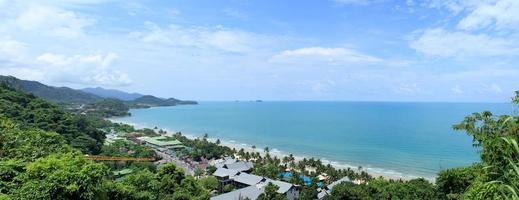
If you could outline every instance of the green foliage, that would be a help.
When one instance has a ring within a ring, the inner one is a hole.
[[[209,174],[213,174],[217,169],[215,166],[211,165],[206,168],[206,173]]]
[[[40,157],[59,152],[63,153],[72,151],[71,147],[65,144],[66,142],[62,136],[52,132],[47,132],[39,129],[31,128],[24,130],[20,129],[9,120],[2,117],[0,117],[0,160],[7,159],[18,159],[26,161],[32,161]]]
[[[10,159],[8,160],[0,160],[0,194],[3,193],[7,193],[17,187],[17,181],[15,181],[15,177],[17,177],[17,176],[25,171],[24,166],[25,168],[25,165],[23,161],[14,159]]]
[[[132,108],[143,108],[159,106],[173,106],[180,105],[197,104],[197,102],[193,101],[184,101],[173,98],[170,98],[166,99],[160,98],[150,95],[145,95],[128,102]]]
[[[120,157],[150,158],[156,157],[155,152],[149,147],[137,144],[131,141],[120,139],[122,140],[117,140],[112,143],[103,146],[100,155]],[[137,162],[131,161],[123,162],[110,161],[104,163],[114,170],[118,170],[126,168],[131,168],[155,170],[155,164],[148,162]]]
[[[120,100],[116,99],[103,99],[103,100],[90,103],[85,105],[80,109],[76,109],[76,112],[90,115],[98,117],[104,117],[121,116],[125,116],[129,115],[128,110],[129,112],[129,106],[124,102]]]
[[[449,169],[441,171],[438,175],[436,179],[436,186],[439,192],[443,193],[449,199],[461,199],[464,193],[467,189],[483,171],[481,164],[475,164],[468,167],[462,167]]]
[[[158,188],[158,193],[163,194],[170,194],[174,193],[175,190],[179,188],[180,185],[185,177],[185,175],[183,169],[174,165],[170,163],[161,166],[158,171],[156,177],[157,175],[157,180],[159,181]]]
[[[92,119],[84,116],[75,116],[65,112],[56,106],[32,95],[28,94],[8,88],[0,87],[0,113],[14,122],[25,128],[37,128],[46,131],[56,132],[64,137],[68,144],[85,152],[94,154],[99,153],[104,137],[104,133],[96,128]]]
[[[234,190],[235,188],[233,185],[229,184],[228,184],[224,186],[222,190],[224,194],[225,193],[230,192]]]
[[[194,176],[198,178],[199,177],[203,175],[204,174],[204,170],[202,168],[197,166],[194,170]]]
[[[200,183],[195,180],[192,176],[187,177],[181,181],[181,183],[179,191],[181,194],[185,194],[189,195],[190,199],[201,199],[199,200],[205,199],[209,199],[209,194],[203,187]]]
[[[441,198],[431,183],[424,179],[415,179],[408,181],[399,181],[379,179],[375,179],[366,184],[357,185],[350,182],[345,182],[335,186],[332,191],[331,195],[327,196],[326,199],[338,200],[339,199],[410,199],[408,200],[417,199],[441,199]]]
[[[278,186],[273,184],[273,183],[270,182],[265,186],[264,193],[260,194],[257,199],[260,200],[283,200],[288,199],[282,194],[280,194],[276,191],[280,188]]]
[[[512,103],[517,104],[515,105],[519,105],[519,90],[517,91],[515,91],[515,95],[512,99]]]
[[[155,174],[154,174],[147,170],[141,170],[126,176],[122,180],[122,181],[115,184],[116,185],[115,190],[110,193],[113,198],[124,199],[157,199],[157,186],[159,185],[159,181],[155,178]]]
[[[114,131],[118,133],[120,132],[125,133],[130,133],[135,131],[134,127],[130,125],[121,123],[113,123],[112,126]]]
[[[313,200],[317,199],[318,192],[317,192],[316,188],[312,187],[307,187],[303,186],[300,191],[299,196],[299,200]]]
[[[56,154],[41,158],[26,166],[26,172],[16,178],[21,182],[20,187],[13,192],[13,197],[24,199],[96,199],[103,196],[105,189],[101,186],[104,179],[109,173],[108,168],[101,164],[98,164],[85,160],[80,153],[69,153],[65,154]]]
[[[102,148],[101,155],[114,156],[125,157],[146,158],[155,157],[155,152],[149,147],[141,145],[135,144],[134,142],[120,139],[122,140],[117,140],[110,144],[106,145],[105,144]]]
[[[171,164],[165,164],[159,168],[159,170],[155,174],[147,170],[140,170],[135,173],[125,176],[120,182],[112,183],[108,182],[106,187],[109,190],[108,195],[109,199],[188,199],[196,199],[205,200],[209,199],[209,194],[203,187],[201,182],[196,181],[192,176],[185,176],[183,170]]]
[[[491,181],[484,184],[479,184],[477,188],[472,190],[467,196],[472,195],[479,197],[480,196],[487,196],[491,195],[496,196],[495,190],[500,192],[500,197],[504,199],[519,199],[519,146],[516,140],[508,138],[502,138],[508,144],[509,148],[512,152],[512,155],[507,155],[506,158],[509,162],[509,166],[510,168],[506,171],[504,171],[505,175],[500,179]]]
[[[460,123],[453,126],[457,130],[463,130],[469,135],[473,137],[474,145],[481,149],[480,153],[483,169],[468,188],[464,194],[464,198],[496,198],[501,196],[501,190],[494,184],[487,184],[493,182],[512,183],[516,184],[519,183],[519,179],[514,171],[514,163],[510,161],[517,159],[519,156],[515,154],[513,145],[510,145],[510,141],[515,141],[519,140],[519,116],[509,115],[494,116],[491,112],[486,111],[482,113],[475,113],[467,117]],[[513,99],[512,103],[518,103],[519,96],[519,92],[516,92],[516,96]]]
[[[191,147],[191,150],[187,150],[182,153],[189,156],[195,160],[195,161],[199,161],[203,158],[208,159],[216,159],[233,154],[233,150],[226,146],[222,146],[215,143],[207,140],[207,136],[202,138],[203,139],[197,138],[193,140],[189,139],[179,132],[174,135],[174,138],[178,140],[187,146]]]
[[[67,103],[65,104],[75,103],[79,104],[84,103],[89,103],[101,100],[102,98],[98,96],[88,93],[80,91],[65,87],[54,87],[45,85],[35,81],[31,81],[21,80],[11,76],[0,76],[0,83],[3,83],[4,87],[8,86],[9,87],[26,92],[31,93],[39,97],[52,102],[57,103]]]
[[[202,178],[199,180],[203,187],[208,190],[211,191],[216,190],[218,187],[218,180],[213,176],[209,176]]]

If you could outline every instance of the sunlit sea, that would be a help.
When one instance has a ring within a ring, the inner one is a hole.
[[[380,102],[200,102],[200,105],[192,105],[131,110],[131,117],[119,118],[120,121],[151,127],[155,126],[196,136],[200,136],[206,133],[211,137],[246,146],[255,145],[259,150],[267,146],[275,153],[287,154],[291,153],[297,156],[315,157],[333,165],[356,168],[360,166],[369,171],[390,176],[434,178],[439,170],[449,168],[468,165],[479,160],[478,150],[472,146],[472,139],[463,132],[453,130],[452,125],[460,121],[470,113],[488,110],[498,114],[513,113],[513,105],[502,103],[413,103]]]

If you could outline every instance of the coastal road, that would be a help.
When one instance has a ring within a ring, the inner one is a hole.
[[[187,164],[176,157],[170,155],[160,151],[156,149],[153,150],[163,159],[161,160],[159,160],[158,163],[172,163],[179,167],[183,168],[183,169],[187,176],[188,175],[194,175],[194,170],[190,168]]]

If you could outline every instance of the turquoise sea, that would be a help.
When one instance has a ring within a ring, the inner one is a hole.
[[[513,112],[513,106],[505,103],[413,103],[379,102],[200,102],[199,105],[164,107],[131,110],[132,115],[118,120],[138,125],[152,127],[156,126],[197,136],[207,133],[210,137],[245,145],[256,145],[259,150],[268,145],[275,153],[291,153],[297,156],[315,157],[332,164],[353,167],[361,166],[369,171],[392,176],[434,178],[436,173],[441,169],[468,165],[478,160],[477,148],[472,147],[472,139],[464,133],[452,130],[452,125],[460,121],[470,113],[488,110],[500,115]]]

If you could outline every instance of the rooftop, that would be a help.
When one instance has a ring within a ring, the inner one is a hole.
[[[239,162],[229,163],[231,164],[226,164],[222,167],[229,169],[233,169],[242,172],[242,171],[246,171],[250,170],[253,166],[252,162],[248,162],[240,161]]]
[[[230,177],[234,176],[240,172],[235,170],[223,168],[217,168],[217,169],[213,174],[213,176],[220,177],[228,177],[226,176]]]
[[[266,185],[267,184],[270,182],[279,187],[280,188],[276,191],[279,193],[283,194],[289,191],[293,186],[291,183],[289,183],[281,181],[269,179],[267,179],[264,184]]]
[[[332,188],[339,184],[345,182],[352,182],[351,179],[346,176],[328,185],[327,188],[330,190],[334,189]]]
[[[234,181],[237,182],[249,185],[255,185],[264,180],[264,178],[260,176],[245,173],[241,173],[233,177]]]
[[[171,146],[180,145],[182,144],[180,141],[163,136],[153,137],[143,136],[145,137],[142,137],[136,138],[142,141],[144,141],[151,144],[163,147],[166,146]]]
[[[211,198],[211,200],[242,200],[247,198],[252,200],[257,199],[259,195],[263,193],[264,189],[265,188],[258,188],[257,186],[253,185],[227,193],[222,194]]]

